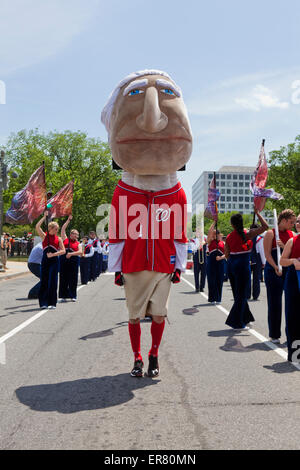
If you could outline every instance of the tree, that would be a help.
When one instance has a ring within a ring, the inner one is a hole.
[[[283,195],[284,199],[277,201],[268,200],[268,206],[274,207],[280,211],[286,208],[293,209],[298,214],[300,210],[300,135],[298,135],[293,143],[274,151],[270,152],[269,167],[269,172],[267,186],[269,187],[273,187],[275,191]]]
[[[10,168],[18,172],[19,178],[10,180],[8,190],[4,192],[4,214],[9,207],[13,194],[25,186],[30,176],[44,161],[47,186],[54,194],[73,178],[75,179],[74,188],[73,219],[70,225],[77,228],[82,234],[95,229],[101,217],[95,215],[99,205],[111,202],[112,195],[116,184],[120,177],[120,173],[112,170],[110,150],[108,144],[94,138],[88,138],[86,134],[80,131],[76,132],[67,131],[63,132],[51,132],[45,135],[36,129],[28,131],[23,130],[9,137],[5,150],[5,159]],[[30,227],[33,229],[37,221]]]
[[[231,225],[230,220],[231,216],[237,212],[228,212],[226,213],[219,213],[218,216],[218,230],[225,236],[227,236],[233,229]],[[253,215],[249,214],[243,214],[244,227],[249,228],[252,223],[253,219]],[[205,217],[204,222],[204,230],[205,234],[207,234],[210,227],[213,222],[213,221]],[[192,223],[193,231],[197,230],[196,229],[196,216],[195,213],[192,217]]]

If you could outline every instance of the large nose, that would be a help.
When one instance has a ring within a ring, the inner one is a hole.
[[[168,123],[168,119],[166,115],[162,112],[159,105],[158,94],[158,90],[154,87],[150,87],[145,90],[144,106],[142,114],[139,115],[136,120],[137,126],[142,130],[146,132],[152,133],[156,133],[162,131],[166,127]]]

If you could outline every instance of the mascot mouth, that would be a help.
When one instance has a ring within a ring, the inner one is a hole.
[[[146,142],[150,143],[153,142],[177,141],[184,141],[191,142],[191,139],[186,137],[180,136],[168,136],[164,137],[139,137],[141,138],[133,137],[128,137],[117,139],[116,142],[118,144],[130,144]]]

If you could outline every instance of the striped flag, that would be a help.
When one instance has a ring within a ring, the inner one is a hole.
[[[56,193],[51,199],[47,201],[47,208],[49,212],[49,217],[53,219],[54,218],[58,218],[68,216],[72,214],[73,197],[74,185],[74,180],[73,180],[67,184]]]
[[[38,217],[42,214],[45,209],[46,199],[46,192],[45,171],[44,164],[36,170],[31,176],[26,186],[21,190],[15,194],[12,200],[10,209],[6,213],[6,222],[10,224],[17,224],[19,225],[30,224]]]

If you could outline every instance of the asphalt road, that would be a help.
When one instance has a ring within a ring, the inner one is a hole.
[[[95,282],[79,289],[77,303],[59,304],[56,310],[41,312],[36,300],[27,300],[27,292],[35,281],[31,275],[0,282],[0,449],[102,449],[106,450],[225,449],[299,449],[300,419],[300,370],[285,361],[285,345],[273,351],[263,339],[267,337],[266,300],[263,283],[261,300],[250,304],[256,320],[253,331],[238,333],[225,326],[226,312],[231,307],[232,297],[228,282],[224,286],[222,307],[208,305],[205,297],[194,293],[192,275],[184,274],[185,281],[172,287],[169,316],[160,350],[160,376],[155,379],[129,377],[133,362],[127,328],[127,314],[123,288],[115,286],[111,275],[103,275]],[[142,351],[147,366],[147,353],[150,347],[150,324],[148,320],[142,322]],[[26,325],[26,320],[35,320]]]

